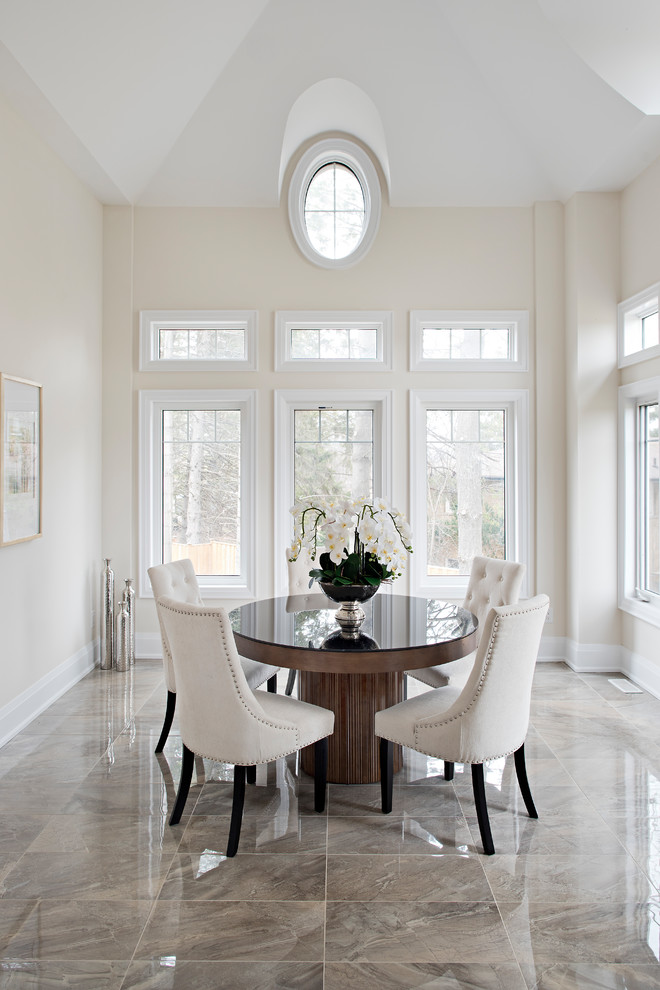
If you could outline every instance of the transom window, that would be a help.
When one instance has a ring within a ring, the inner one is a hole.
[[[317,143],[303,153],[294,170],[289,189],[289,217],[292,231],[299,249],[309,261],[326,268],[342,268],[357,263],[368,251],[376,235],[380,218],[380,186],[376,170],[368,154],[354,142],[342,139],[328,139]]]
[[[445,366],[453,370],[488,371],[526,371],[528,367],[528,343],[529,319],[527,311],[438,311],[412,311],[410,318],[410,358],[412,371]]]
[[[660,354],[659,315],[660,282],[656,284],[619,304],[618,309],[619,367],[625,366]]]
[[[276,370],[361,372],[366,370],[383,371],[391,369],[392,313],[387,311],[313,311],[307,312],[281,311],[276,314],[275,324],[276,344]]]
[[[140,371],[203,371],[227,369],[240,370],[256,370],[257,311],[141,311],[140,316]]]

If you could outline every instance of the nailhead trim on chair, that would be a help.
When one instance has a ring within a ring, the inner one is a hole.
[[[447,719],[441,718],[436,721],[428,722],[421,720],[415,725],[415,739],[417,742],[417,731],[423,721],[423,729],[436,728],[448,724],[464,716],[474,704],[482,689],[488,670],[501,617],[496,615],[487,652],[485,657],[481,676],[475,692],[466,708]],[[515,752],[524,741],[524,738],[518,745],[504,753],[494,754],[486,758],[488,760],[500,758]],[[509,612],[507,617],[522,614],[518,612]],[[425,755],[434,756],[421,749],[415,749]],[[408,745],[400,740],[390,740],[401,745]],[[532,614],[528,609],[526,614]],[[486,762],[486,760],[481,760],[478,762]],[[531,611],[538,611],[538,608]]]
[[[232,677],[242,703],[251,716],[264,725],[277,729],[293,729],[296,734],[296,746],[281,753],[269,757],[267,763],[286,756],[300,749],[300,731],[298,727],[292,724],[282,723],[278,724],[255,714],[248,705],[232,669]],[[227,642],[224,627],[216,611],[197,612],[197,614],[216,619],[221,624],[221,635],[226,648]],[[242,765],[260,765],[260,763],[243,763],[242,760],[234,761],[225,759],[221,760],[215,756],[205,753],[196,752],[197,755],[215,762],[237,762]],[[162,604],[162,607],[173,613],[188,615],[187,611]],[[311,745],[327,736],[323,735],[304,745]]]

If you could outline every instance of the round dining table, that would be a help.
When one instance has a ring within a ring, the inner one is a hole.
[[[238,652],[246,657],[277,666],[299,670],[299,699],[335,711],[335,731],[329,739],[328,781],[339,783],[372,783],[380,779],[377,739],[374,732],[374,714],[405,699],[405,671],[446,663],[470,654],[476,647],[478,619],[463,607],[439,599],[388,594],[382,591],[362,606],[366,615],[357,638],[345,637],[333,615],[338,606],[320,594],[292,596],[250,602],[229,612]],[[313,747],[308,747],[301,756],[303,770],[314,774]],[[394,753],[394,771],[402,767],[401,747]]]

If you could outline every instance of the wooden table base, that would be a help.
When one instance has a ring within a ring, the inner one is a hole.
[[[335,712],[335,729],[329,741],[328,781],[338,783],[372,783],[380,780],[379,757],[377,741],[374,731],[375,712],[399,703],[404,697],[404,673],[400,671],[383,673],[325,673],[300,670],[299,675],[299,696],[301,700],[330,709]],[[302,750],[302,769],[314,775],[314,757],[313,746]],[[401,746],[394,746],[394,773],[402,767]]]

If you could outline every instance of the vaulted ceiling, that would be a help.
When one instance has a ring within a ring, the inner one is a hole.
[[[313,0],[0,0],[0,91],[105,203],[175,206],[277,206],[288,161],[303,141],[326,131],[345,131],[366,143],[380,160],[392,206],[505,206],[567,198],[576,191],[620,189],[660,154],[660,2],[656,0]]]

